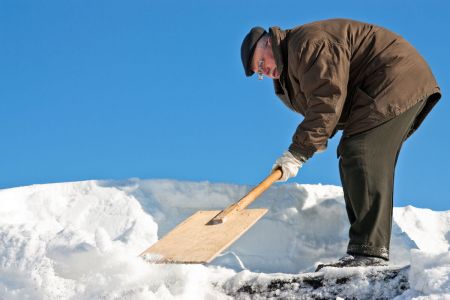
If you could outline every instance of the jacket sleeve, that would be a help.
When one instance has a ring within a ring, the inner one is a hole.
[[[341,114],[347,94],[347,89],[349,73],[349,56],[342,45],[337,44],[325,41],[321,41],[305,46],[302,50],[298,51],[298,62],[295,66],[299,70],[293,70],[298,76],[301,91],[303,92],[307,104],[303,120],[298,127],[293,137],[289,150],[296,156],[302,157],[306,159],[312,157],[315,152],[325,150],[327,146],[327,141],[332,134],[336,126]]]

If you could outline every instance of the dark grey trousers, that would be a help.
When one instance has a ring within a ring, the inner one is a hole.
[[[342,137],[337,150],[338,152],[340,173],[348,217],[350,222],[348,254],[355,254],[380,257],[389,260],[389,247],[391,235],[392,221],[394,176],[397,159],[402,145],[408,136],[416,118],[426,101],[421,101],[406,112],[368,131],[348,137]]]

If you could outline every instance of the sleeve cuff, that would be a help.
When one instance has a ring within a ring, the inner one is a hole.
[[[290,146],[289,151],[297,160],[298,160],[303,163],[305,163],[308,159],[309,158],[305,156],[300,153],[295,151],[291,149],[291,148]]]

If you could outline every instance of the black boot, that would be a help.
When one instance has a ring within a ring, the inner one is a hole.
[[[338,260],[336,263],[320,264],[318,265],[315,271],[316,272],[320,270],[325,267],[333,267],[337,268],[352,267],[357,267],[380,266],[388,266],[388,261],[384,259],[377,257],[366,256],[358,255],[346,255]]]

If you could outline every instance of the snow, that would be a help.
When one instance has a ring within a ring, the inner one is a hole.
[[[274,280],[317,275],[312,273],[316,263],[335,260],[345,254],[348,226],[342,189],[338,186],[285,184],[273,186],[250,207],[267,207],[270,212],[210,265],[168,265],[150,264],[137,256],[177,224],[198,210],[221,209],[242,197],[252,187],[248,186],[202,182],[184,182],[169,180],[146,180],[132,179],[123,181],[91,181],[38,185],[0,190],[0,299],[218,299],[249,298],[248,294],[240,292],[245,285],[266,286]],[[439,212],[410,207],[394,208],[394,221],[391,248],[391,266],[411,265],[407,275],[409,288],[396,299],[450,298],[450,211]],[[374,270],[353,268],[349,270],[326,270],[325,280],[353,274],[351,279],[340,291],[339,296],[362,298],[376,289],[391,297],[400,294],[394,289],[395,281],[379,288],[367,279],[366,273]],[[288,298],[293,297],[293,289],[274,291]],[[331,285],[318,290],[322,293],[336,292]]]

